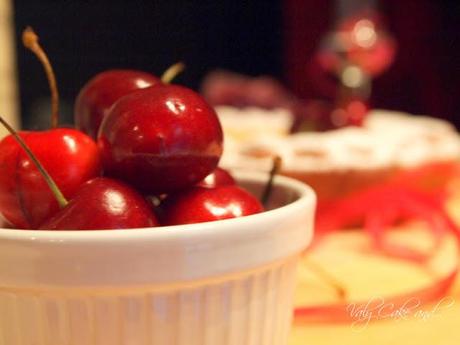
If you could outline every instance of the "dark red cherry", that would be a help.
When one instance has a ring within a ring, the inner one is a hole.
[[[47,230],[95,230],[126,229],[150,227],[158,225],[155,215],[152,212],[150,207],[142,196],[132,188],[118,181],[107,178],[100,177],[88,181],[80,187],[78,191],[68,204],[50,219],[43,223],[40,229]]]
[[[201,181],[198,184],[198,186],[210,188],[214,188],[218,186],[231,185],[235,185],[236,183],[234,179],[228,171],[222,168],[218,167],[215,170],[207,176]]]
[[[110,108],[117,100],[133,91],[160,83],[160,79],[155,76],[148,73],[134,70],[109,70],[98,74],[88,81],[78,94],[75,105],[74,112],[75,123],[78,128],[94,138],[96,138],[98,129],[103,118],[107,113]]]
[[[179,190],[193,185],[199,182],[215,169],[221,156],[223,136],[220,124],[215,112],[200,95],[187,88],[174,85],[163,85],[135,91],[125,96],[115,103],[101,125],[98,137],[98,144],[101,150],[104,169],[107,175],[121,179],[147,194],[160,194]]]
[[[39,171],[13,137],[9,135],[0,142],[0,211],[5,218],[17,228],[36,229],[47,219],[59,210],[58,202]],[[70,198],[74,195],[82,183],[101,174],[101,165],[99,151],[95,142],[82,132],[72,129],[59,128],[41,132],[21,132],[20,135],[28,145],[59,187],[66,198]]]
[[[257,198],[245,190],[235,185],[221,186],[214,188],[210,188],[195,186],[181,193],[171,195],[167,198],[162,206],[162,223],[165,225],[173,225],[197,223],[245,216],[262,212],[263,207]]]

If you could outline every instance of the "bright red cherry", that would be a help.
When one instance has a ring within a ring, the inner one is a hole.
[[[10,135],[4,138],[0,143],[0,212],[14,227],[34,229],[59,210],[59,206],[53,194],[40,173],[14,138]],[[101,171],[100,155],[96,143],[89,137],[78,130],[61,128],[40,132],[21,132],[20,135],[32,150],[67,198],[72,197],[83,182],[100,175]]]
[[[234,185],[236,184],[235,180],[228,171],[222,168],[218,167],[215,170],[207,176],[200,182],[199,181],[198,186],[210,188],[214,188],[218,186],[230,185]]]
[[[210,188],[195,186],[181,193],[170,195],[162,206],[162,223],[165,225],[173,225],[197,223],[245,216],[262,212],[263,207],[257,198],[245,190],[235,185],[219,186],[215,188]]]
[[[101,125],[98,137],[98,144],[101,150],[104,169],[107,175],[121,179],[147,194],[167,193],[191,186],[199,182],[215,169],[221,156],[223,136],[220,123],[215,112],[200,95],[187,88],[174,85],[164,85],[138,90],[127,95],[114,104]]]
[[[51,218],[41,225],[40,229],[47,230],[94,230],[125,229],[151,227],[158,225],[157,220],[150,207],[141,195],[130,187],[118,181],[107,178],[99,177],[86,182],[79,189],[73,198],[69,201],[67,205]]]
[[[107,113],[111,107],[117,100],[133,91],[160,83],[160,79],[155,76],[148,73],[134,70],[109,70],[98,74],[88,81],[81,90],[77,97],[74,110],[75,123],[78,128],[94,138],[96,138],[98,129],[103,118]]]

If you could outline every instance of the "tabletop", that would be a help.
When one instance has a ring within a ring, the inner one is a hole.
[[[390,344],[421,345],[426,344],[449,345],[460,344],[460,279],[458,278],[448,295],[436,299],[433,303],[410,307],[406,310],[395,310],[391,312],[391,304],[385,300],[395,294],[406,293],[428,285],[454,267],[457,261],[457,251],[454,238],[446,237],[428,264],[426,269],[408,262],[383,257],[369,249],[369,238],[359,229],[336,232],[330,235],[308,251],[307,259],[319,264],[346,289],[350,316],[350,321],[343,323],[319,323],[305,322],[298,318],[294,320],[288,345],[362,344],[371,345]],[[295,301],[296,305],[307,305],[315,303],[333,303],[337,301],[337,296],[333,289],[322,281],[301,263],[298,276],[299,280]],[[426,250],[430,248],[431,239],[421,223],[413,223],[392,229],[391,236],[396,241],[401,241]],[[353,314],[353,302],[358,301],[380,301],[387,313],[380,315],[373,310],[375,320],[369,321],[357,313]],[[460,221],[460,195],[451,200],[448,207],[455,220]],[[416,300],[416,296],[414,300],[408,301],[408,306]]]

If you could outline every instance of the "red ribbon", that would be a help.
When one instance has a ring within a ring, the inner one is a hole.
[[[295,308],[294,315],[296,321],[315,323],[322,323],[326,322],[333,323],[347,323],[356,322],[358,318],[351,309],[358,310],[370,310],[384,307],[381,304],[374,305],[369,301],[354,302],[320,305],[302,306]],[[437,301],[446,295],[455,281],[458,272],[455,268],[444,277],[434,282],[427,286],[417,290],[394,296],[386,297],[384,299],[385,306],[391,306],[392,310],[398,310],[411,301],[416,301],[418,306]],[[375,317],[369,320],[374,321],[379,320],[378,313],[373,313]],[[376,299],[373,303],[380,303],[381,299]]]
[[[460,248],[460,229],[452,220],[445,210],[444,204],[447,197],[446,189],[438,186],[427,188],[427,182],[430,176],[450,176],[457,171],[457,164],[432,165],[403,174],[388,182],[348,196],[342,199],[333,201],[320,203],[317,214],[315,245],[319,242],[322,235],[345,228],[355,226],[363,226],[365,232],[371,237],[374,249],[383,255],[412,262],[418,265],[424,266],[440,246],[443,236],[449,233],[455,235],[457,248]],[[294,314],[297,319],[310,322],[351,322],[356,321],[356,317],[350,309],[350,305],[355,310],[369,308],[369,301],[364,302],[360,301],[356,303],[338,303],[334,304],[298,306],[295,310]],[[390,242],[387,237],[387,229],[400,221],[416,219],[427,223],[427,230],[431,233],[433,240],[433,247],[427,252],[423,252],[414,248]],[[458,264],[443,277],[434,281],[425,287],[396,296],[385,297],[385,306],[390,304],[395,308],[404,305],[409,300],[416,300],[421,304],[426,304],[438,300],[446,295],[455,281],[458,271]]]

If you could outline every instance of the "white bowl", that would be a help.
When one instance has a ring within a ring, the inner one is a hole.
[[[285,177],[277,176],[271,203],[276,208],[262,213],[241,218],[189,225],[130,230],[98,231],[36,231],[0,229],[0,345],[32,344],[41,345],[112,345],[207,344],[248,345],[285,344],[290,326],[296,265],[299,255],[311,241],[316,198],[312,190],[300,182]],[[241,173],[236,176],[240,183],[258,195],[267,179],[265,174]]]

